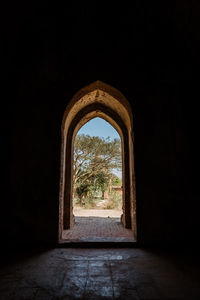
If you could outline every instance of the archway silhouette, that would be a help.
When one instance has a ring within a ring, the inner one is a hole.
[[[64,113],[62,124],[61,159],[60,199],[59,208],[59,241],[63,241],[63,230],[70,229],[73,225],[73,203],[72,199],[73,157],[73,151],[74,139],[79,129],[88,121],[96,117],[102,118],[111,124],[117,131],[121,137],[122,147],[122,187],[123,191],[122,208],[123,211],[122,220],[124,227],[132,229],[136,241],[136,208],[135,185],[134,159],[133,146],[133,120],[131,107],[125,97],[116,89],[100,81],[96,81],[78,92],[74,96],[69,103]]]

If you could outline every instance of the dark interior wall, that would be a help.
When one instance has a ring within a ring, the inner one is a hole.
[[[199,8],[197,2],[176,1],[173,7],[147,4],[143,6],[138,4],[131,8],[117,5],[113,8],[89,7],[84,6],[77,8],[75,4],[65,9],[59,15],[56,10],[49,13],[29,9],[30,15],[21,11],[9,14],[6,7],[2,39],[3,44],[2,65],[2,77],[4,96],[1,120],[2,124],[1,151],[3,177],[0,226],[1,235],[6,242],[51,242],[57,240],[58,226],[58,212],[60,160],[61,121],[67,103],[78,90],[96,80],[100,80],[120,90],[130,102],[133,110],[135,134],[135,157],[138,239],[143,244],[160,243],[164,244],[184,242],[189,237],[194,241],[200,226],[200,220],[198,216],[199,202],[198,175],[199,159],[199,147],[197,143],[199,125],[196,102],[199,94],[197,87],[198,78],[195,73],[199,66],[199,50],[198,46],[199,36]]]

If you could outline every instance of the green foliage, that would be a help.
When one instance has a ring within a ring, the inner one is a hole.
[[[74,145],[74,175],[77,180],[82,178],[86,175],[91,176],[102,171],[106,170],[110,173],[113,168],[121,169],[121,144],[119,139],[115,139],[112,141],[108,138],[106,139],[98,137],[91,137],[88,135],[81,134],[76,137]]]
[[[79,197],[83,196],[87,196],[87,195],[89,191],[89,187],[88,183],[83,183],[85,184],[81,184],[76,187],[76,192]]]
[[[122,184],[122,183],[119,177],[118,177],[114,175],[113,176],[112,181],[112,185],[115,186],[121,186]]]

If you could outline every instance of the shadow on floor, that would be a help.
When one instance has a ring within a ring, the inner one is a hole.
[[[57,248],[53,249],[43,249],[21,253],[16,251],[10,252],[10,259],[0,268],[0,299],[111,299],[159,299],[178,300],[182,299],[195,300],[200,299],[200,279],[199,258],[193,253],[177,251],[171,252],[167,251],[144,249],[74,249]]]

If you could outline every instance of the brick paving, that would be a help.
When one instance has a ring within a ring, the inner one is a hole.
[[[120,221],[121,211],[107,210],[94,210],[90,209],[92,210],[76,211],[74,212],[75,216],[75,223],[71,230],[65,230],[63,234],[63,239],[68,240],[66,241],[93,242],[134,242],[132,230],[124,228]]]

